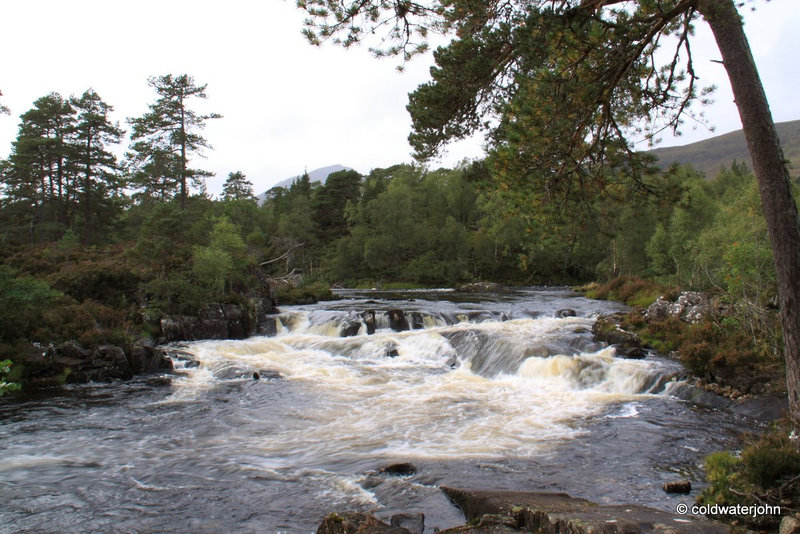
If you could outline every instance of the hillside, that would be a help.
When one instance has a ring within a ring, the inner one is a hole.
[[[742,129],[702,141],[680,146],[655,149],[650,152],[657,156],[662,167],[666,167],[675,162],[683,164],[690,164],[697,170],[704,173],[709,178],[716,175],[722,165],[729,166],[733,161],[746,162],[751,169],[752,165]],[[790,162],[790,175],[796,179],[800,174],[800,120],[775,124],[783,146],[785,156]]]

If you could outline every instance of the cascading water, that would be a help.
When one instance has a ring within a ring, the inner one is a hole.
[[[461,516],[436,489],[437,484],[503,489],[560,490],[605,502],[638,502],[668,508],[660,486],[662,474],[677,470],[695,477],[699,458],[724,444],[744,422],[725,415],[706,413],[661,393],[659,378],[678,369],[675,363],[653,356],[640,360],[617,359],[613,349],[592,342],[590,331],[595,313],[615,310],[615,305],[576,297],[564,291],[530,290],[484,299],[445,292],[401,294],[343,292],[347,300],[287,309],[278,317],[277,336],[235,341],[190,342],[169,388],[155,389],[140,383],[70,387],[63,394],[0,405],[2,442],[8,448],[0,459],[0,496],[9,506],[0,515],[11,530],[62,528],[110,530],[309,532],[329,510],[366,509],[385,516],[402,511],[424,511],[428,531],[461,523]],[[415,463],[419,472],[409,479],[376,475],[378,468],[397,461]]]

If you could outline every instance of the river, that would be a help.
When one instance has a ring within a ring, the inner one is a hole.
[[[327,511],[367,510],[384,519],[398,512],[424,512],[427,533],[463,523],[463,517],[437,489],[440,484],[468,488],[566,492],[601,503],[639,503],[670,511],[689,498],[665,495],[662,483],[684,477],[702,485],[702,458],[709,453],[733,445],[741,431],[759,428],[755,420],[689,404],[670,395],[661,378],[680,369],[676,363],[653,354],[642,360],[617,359],[613,349],[593,342],[590,329],[596,315],[622,309],[619,304],[589,300],[563,289],[531,288],[493,295],[461,294],[450,291],[339,291],[340,300],[311,305],[282,307],[278,335],[237,341],[187,342],[169,386],[151,386],[145,378],[110,384],[75,385],[0,401],[0,531],[5,532],[151,532],[313,532]],[[379,469],[396,462],[411,462],[417,470],[412,476],[388,476]],[[411,329],[399,332],[390,329],[391,310],[402,310]],[[376,331],[370,335],[364,312],[374,312]]]

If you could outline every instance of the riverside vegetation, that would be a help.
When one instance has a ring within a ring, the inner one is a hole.
[[[27,355],[38,345],[75,340],[86,348],[112,344],[130,348],[141,337],[160,338],[160,318],[177,314],[196,315],[210,302],[248,306],[248,298],[270,293],[265,278],[304,273],[278,289],[277,300],[288,302],[325,298],[332,283],[350,286],[400,285],[436,286],[490,279],[510,284],[564,284],[614,278],[609,284],[591,286],[588,296],[621,300],[636,308],[622,323],[664,354],[677,351],[690,373],[735,394],[785,392],[774,273],[755,180],[744,164],[736,163],[709,180],[686,166],[649,177],[663,194],[598,198],[590,211],[525,202],[523,196],[504,187],[494,159],[430,171],[406,164],[375,170],[364,176],[352,170],[332,174],[324,184],[311,183],[305,174],[288,187],[271,189],[260,206],[244,173],[230,172],[220,199],[212,199],[200,189],[182,200],[178,180],[157,190],[137,184],[134,163],[108,160],[104,185],[93,185],[90,210],[82,205],[81,158],[70,140],[77,134],[67,129],[56,143],[44,128],[30,138],[30,113],[25,115],[10,159],[3,163],[2,240],[0,335],[4,391],[36,375]],[[785,443],[771,434],[753,450],[773,450],[776,442],[785,461],[765,466],[745,458],[716,456],[708,459],[712,486],[703,496],[713,502],[739,502],[741,495],[772,491],[766,480],[782,484],[800,465]],[[647,322],[638,311],[663,295],[674,298],[681,289],[703,290],[714,297],[717,311],[695,325],[672,318]],[[28,146],[52,160],[23,159]],[[35,104],[34,111],[59,98],[53,93]]]

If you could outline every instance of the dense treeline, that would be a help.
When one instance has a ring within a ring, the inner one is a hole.
[[[564,284],[629,274],[657,278],[664,282],[719,291],[737,309],[737,316],[767,352],[777,352],[774,315],[768,311],[776,293],[771,257],[754,179],[745,167],[737,164],[711,180],[684,168],[640,176],[635,191],[608,177],[604,189],[554,197],[509,161],[502,149],[495,150],[483,161],[437,170],[402,164],[361,175],[352,169],[331,174],[325,183],[312,183],[305,174],[287,188],[272,188],[259,205],[250,182],[241,170],[229,173],[219,200],[208,197],[203,182],[208,172],[192,168],[192,158],[208,145],[200,133],[205,122],[220,116],[192,112],[192,99],[205,97],[204,88],[186,75],[150,78],[157,96],[145,116],[129,119],[131,141],[124,159],[115,156],[125,131],[109,117],[113,108],[90,89],[79,97],[65,98],[54,92],[39,99],[20,118],[19,132],[7,160],[0,162],[0,235],[3,245],[0,255],[0,341],[4,358],[13,358],[31,341],[44,343],[73,338],[87,344],[129,342],[137,336],[156,333],[158,318],[165,314],[193,313],[210,301],[239,302],[266,290],[265,279],[301,273],[305,284],[374,285],[449,285],[481,279],[517,284]]]

